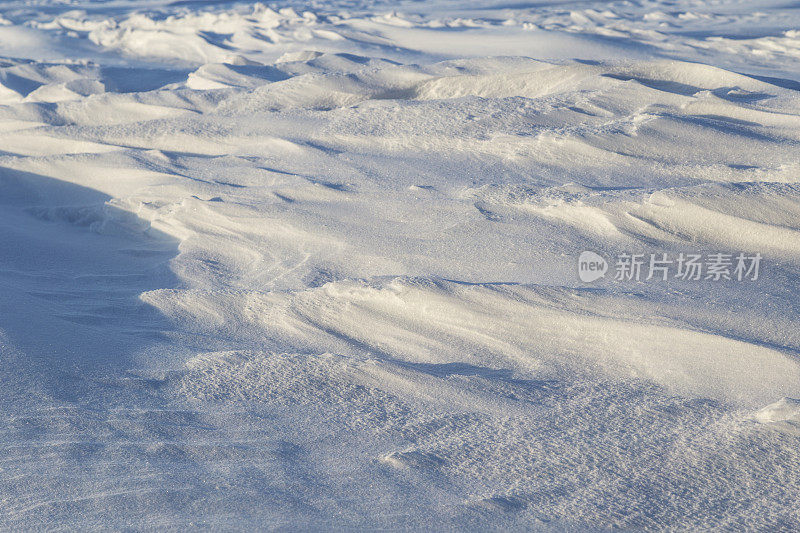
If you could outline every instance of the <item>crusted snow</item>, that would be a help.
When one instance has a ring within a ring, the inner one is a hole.
[[[339,1],[269,5],[142,0],[51,2],[13,0],[0,5],[0,528],[7,529],[544,529],[797,530],[800,526],[800,178],[800,8],[772,0],[508,3]],[[759,252],[764,258],[764,275],[754,282],[581,283],[575,275],[577,257],[582,251]]]

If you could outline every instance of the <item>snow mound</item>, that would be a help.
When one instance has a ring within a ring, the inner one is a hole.
[[[791,398],[782,398],[781,400],[765,407],[753,415],[752,419],[775,429],[790,434],[800,436],[800,400]]]

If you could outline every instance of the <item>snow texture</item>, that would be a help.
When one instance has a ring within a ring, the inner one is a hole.
[[[350,529],[583,531],[619,528],[664,530],[799,530],[800,522],[800,6],[779,0],[524,2],[338,0],[265,4],[153,0],[75,1],[9,0],[0,7],[0,530]],[[623,252],[761,253],[764,271],[756,281],[579,282],[577,256],[586,249],[612,257]]]

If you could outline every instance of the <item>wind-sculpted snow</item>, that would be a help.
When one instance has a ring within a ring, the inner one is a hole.
[[[0,527],[7,529],[274,529],[795,530],[800,528],[800,312],[796,300],[800,271],[800,53],[797,6],[775,2],[539,2],[475,6],[446,0],[429,3],[348,2],[268,5],[147,2],[7,2],[0,6],[0,223]],[[623,254],[758,254],[764,263],[757,279],[614,279],[615,259]],[[577,279],[577,257],[586,250],[602,254],[611,270],[593,285]]]

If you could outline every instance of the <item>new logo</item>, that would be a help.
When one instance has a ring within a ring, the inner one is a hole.
[[[589,251],[583,251],[578,258],[578,274],[579,278],[582,282],[589,283],[597,280],[603,277],[608,269],[608,264],[604,258],[595,252]]]

